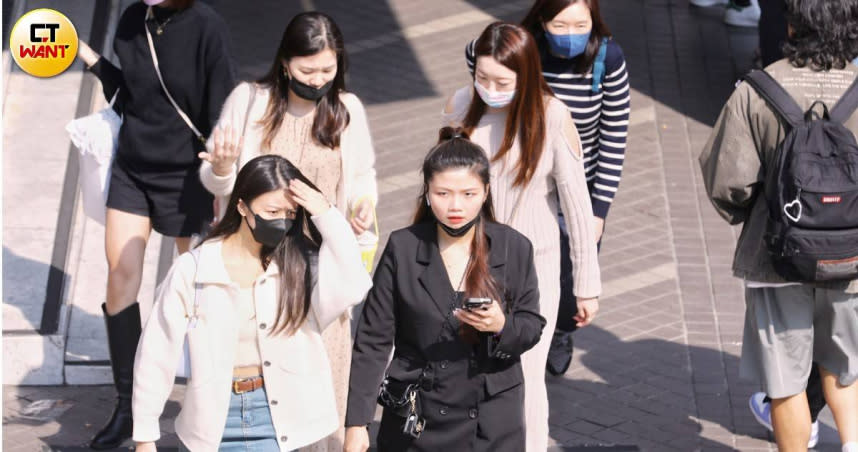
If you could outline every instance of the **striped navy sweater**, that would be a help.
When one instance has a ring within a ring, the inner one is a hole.
[[[621,180],[627,137],[630,107],[630,87],[623,52],[619,45],[610,39],[607,48],[605,63],[606,70],[598,93],[592,92],[592,73],[582,74],[575,73],[574,60],[558,58],[543,50],[542,56],[543,75],[556,97],[566,105],[576,124],[582,143],[584,154],[584,162],[594,215],[602,218],[606,217]],[[473,40],[466,48],[466,59],[470,72],[474,72]]]

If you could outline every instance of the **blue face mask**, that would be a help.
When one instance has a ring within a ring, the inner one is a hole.
[[[582,54],[586,49],[590,36],[591,32],[579,34],[570,34],[556,35],[546,31],[545,35],[552,53],[560,57],[572,58]]]
[[[853,65],[854,63],[857,67],[858,65],[858,59],[857,57],[854,61],[853,59]]]

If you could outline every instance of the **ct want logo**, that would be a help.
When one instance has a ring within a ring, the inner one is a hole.
[[[60,12],[50,9],[37,9],[27,13],[18,20],[12,29],[10,37],[10,49],[14,60],[21,69],[29,74],[39,77],[52,77],[61,73],[67,69],[75,59],[78,48],[78,37],[75,27],[67,17]]]

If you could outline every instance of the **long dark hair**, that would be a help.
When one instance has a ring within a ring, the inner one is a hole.
[[[466,132],[460,128],[444,127],[439,132],[439,141],[429,152],[423,162],[422,170],[424,182],[421,194],[417,201],[417,206],[413,223],[434,222],[436,218],[431,208],[425,203],[429,192],[429,183],[436,174],[453,169],[466,168],[488,188],[490,180],[490,163],[484,150],[478,145],[470,141]],[[475,226],[475,232],[470,252],[471,260],[464,278],[465,284],[465,297],[489,297],[503,304],[501,288],[490,273],[489,260],[489,244],[485,229],[486,224],[496,222],[492,203],[491,191],[489,191],[480,211],[480,220]],[[460,332],[467,341],[472,342],[476,339],[476,330],[466,324]]]
[[[317,255],[321,241],[321,235],[311,221],[309,213],[302,207],[298,205],[294,225],[282,242],[275,248],[263,246],[259,257],[265,269],[273,261],[278,265],[280,280],[279,307],[273,333],[285,333],[290,336],[301,327],[309,312],[312,290],[314,284],[311,268],[312,262]],[[277,190],[288,190],[289,182],[296,178],[314,189],[318,190],[297,168],[284,158],[277,155],[265,155],[253,159],[246,163],[239,172],[224,216],[208,235],[206,241],[224,238],[238,232],[243,219],[238,210],[238,203],[241,199],[247,206],[260,195]]]
[[[858,0],[787,0],[787,19],[792,31],[783,47],[785,57],[796,67],[809,67],[815,71],[827,71],[833,69],[842,69],[858,56]]]
[[[532,178],[543,152],[546,130],[545,96],[551,96],[552,92],[542,76],[538,50],[530,33],[520,26],[501,22],[495,22],[487,27],[476,41],[474,48],[475,64],[474,77],[476,77],[476,60],[482,56],[489,56],[517,74],[515,95],[509,107],[503,140],[497,153],[493,158],[494,162],[502,159],[512,147],[517,135],[520,139],[521,154],[516,166],[518,173],[514,180],[514,186],[522,186],[528,184]],[[463,122],[464,130],[470,135],[486,111],[486,105],[478,95],[474,95],[468,109]]]
[[[269,149],[286,112],[289,87],[289,80],[283,69],[283,64],[293,57],[312,56],[328,48],[335,52],[337,61],[337,71],[331,88],[327,94],[318,101],[312,128],[313,139],[323,146],[333,149],[339,147],[341,135],[350,122],[350,117],[346,107],[339,97],[345,90],[345,74],[347,70],[347,59],[342,33],[332,18],[320,12],[307,12],[296,15],[289,23],[282,36],[278,50],[269,72],[256,82],[271,90],[270,99],[264,116],[261,121],[264,129],[263,147]]]
[[[550,21],[562,11],[575,3],[582,2],[589,8],[592,24],[592,29],[585,52],[575,58],[575,72],[581,74],[589,72],[597,56],[602,39],[613,36],[601,16],[599,0],[536,0],[532,7],[521,23],[535,38],[539,47],[542,52],[548,52],[548,45],[543,24]]]

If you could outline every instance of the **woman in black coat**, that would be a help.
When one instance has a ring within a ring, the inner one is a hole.
[[[546,320],[539,315],[539,296],[531,242],[515,230],[495,222],[489,190],[489,162],[484,151],[453,128],[443,128],[439,144],[429,152],[423,164],[424,186],[413,226],[392,233],[375,274],[374,287],[369,294],[358,327],[352,361],[346,421],[346,452],[364,452],[369,446],[367,425],[372,422],[380,384],[385,380],[389,399],[403,399],[407,384],[419,385],[415,402],[424,424],[417,422],[411,431],[422,430],[419,436],[403,433],[410,404],[398,410],[385,406],[378,438],[378,451],[524,451],[523,378],[519,356],[538,342]],[[478,297],[492,300],[478,307],[462,308]],[[392,346],[396,346],[392,362],[387,366]]]

